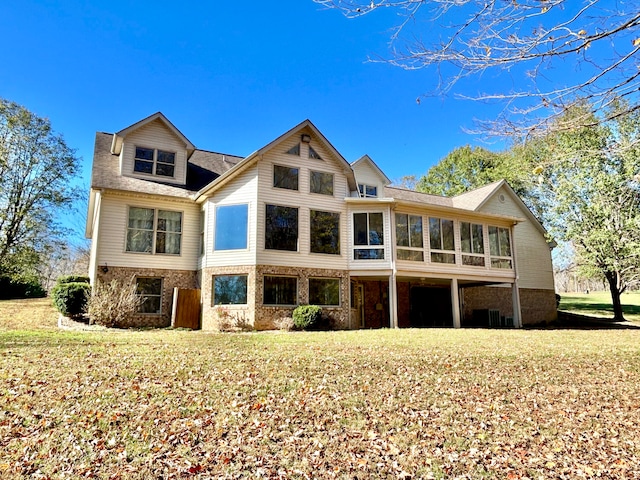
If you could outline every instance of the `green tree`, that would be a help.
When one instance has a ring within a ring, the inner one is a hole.
[[[11,276],[35,272],[47,251],[52,251],[56,244],[64,242],[62,237],[65,231],[60,222],[60,210],[71,206],[74,195],[70,182],[78,172],[79,160],[72,149],[67,146],[62,136],[54,132],[48,119],[39,117],[17,103],[0,98],[0,197],[0,274]]]
[[[472,147],[468,145],[454,149],[429,170],[417,181],[415,189],[425,193],[447,196],[455,196],[502,179],[506,180],[537,216],[541,217],[543,213],[538,196],[540,192],[535,188],[535,178],[532,174],[533,166],[538,159],[533,153],[533,148],[527,149],[520,146],[515,146],[508,150],[501,152],[493,152],[481,147]]]
[[[619,102],[603,115],[611,119],[603,124],[593,119],[592,126],[549,134],[543,139],[534,142],[539,161],[540,181],[537,186],[549,212],[547,226],[554,238],[571,243],[576,248],[576,258],[582,271],[590,276],[598,276],[606,280],[611,294],[615,320],[624,320],[620,297],[627,288],[637,285],[640,278],[640,154],[638,145],[640,141],[640,111],[628,113],[628,105]],[[584,116],[589,114],[588,106],[570,109],[564,116]]]

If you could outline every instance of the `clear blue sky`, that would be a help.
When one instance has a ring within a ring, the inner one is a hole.
[[[326,10],[309,0],[201,2],[154,1],[6,0],[0,4],[0,28],[4,41],[0,64],[0,97],[18,102],[39,115],[48,117],[70,146],[76,149],[83,162],[83,184],[88,186],[95,131],[115,132],[157,111],[162,111],[198,148],[245,156],[308,117],[350,162],[368,153],[392,180],[408,174],[420,175],[456,146],[482,141],[462,132],[462,127],[473,127],[473,117],[491,118],[492,112],[485,104],[447,99],[424,99],[417,105],[416,98],[427,91],[433,82],[424,71],[406,71],[381,63],[367,63],[367,57],[388,54],[389,27],[398,19],[389,12],[380,12],[350,21],[334,10]]]

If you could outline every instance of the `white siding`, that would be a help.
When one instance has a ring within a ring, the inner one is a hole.
[[[514,231],[514,241],[518,276],[520,288],[543,289],[554,289],[553,269],[550,249],[544,234],[533,224],[528,220],[515,226]],[[502,188],[491,197],[481,210],[487,212],[496,213],[523,218],[525,214],[520,205],[513,200],[507,190]],[[503,193],[504,203],[499,200]]]
[[[205,251],[204,266],[209,267],[243,265],[251,265],[256,263],[256,227],[257,205],[257,167],[253,167],[232,180],[208,199],[204,206],[206,210]],[[215,220],[216,206],[227,205],[237,205],[240,204],[248,204],[248,233],[247,250],[236,250],[216,251],[214,246],[216,218]]]
[[[104,193],[100,206],[98,229],[93,231],[99,232],[99,241],[93,240],[96,244],[96,260],[98,265],[134,267],[188,270],[196,270],[198,266],[199,248],[199,207],[193,202],[181,202],[174,199],[117,195]],[[130,206],[136,207],[162,209],[182,212],[182,228],[181,251],[180,255],[149,254],[126,252],[125,248],[128,217],[128,210]]]
[[[124,140],[120,163],[122,175],[148,179],[152,178],[160,180],[164,182],[184,185],[186,182],[187,158],[186,145],[159,120],[156,120],[128,134]],[[156,177],[146,174],[133,173],[134,165],[135,147],[143,147],[163,150],[176,153],[175,164],[174,178],[160,176]]]
[[[257,264],[307,267],[311,268],[346,269],[348,251],[347,228],[347,211],[344,199],[348,194],[348,185],[341,161],[335,158],[312,136],[311,146],[321,156],[321,160],[308,158],[308,145],[299,141],[301,137],[297,134],[275,146],[272,150],[265,154],[258,164],[259,181],[258,186],[257,227]],[[265,210],[267,204],[298,207],[298,252],[270,250],[265,249]],[[316,210],[340,213],[340,255],[310,253],[310,210]],[[289,166],[299,168],[299,190],[296,191],[273,187],[273,165]],[[312,170],[334,174],[334,196],[310,193],[310,174]],[[285,153],[300,142],[300,156]]]
[[[380,176],[377,170],[367,161],[362,161],[352,167],[353,168],[357,185],[363,184],[371,186],[376,186],[377,188],[378,197],[383,197],[385,182]]]

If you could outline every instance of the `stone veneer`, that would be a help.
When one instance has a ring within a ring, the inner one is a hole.
[[[299,267],[287,267],[258,265],[256,269],[255,300],[255,308],[254,329],[259,330],[275,329],[278,320],[284,317],[291,317],[296,306],[269,306],[263,305],[263,277],[273,275],[298,277],[298,305],[307,305],[309,301],[308,278],[340,278],[340,297],[341,305],[337,307],[322,306],[322,311],[330,320],[332,328],[339,329],[348,329],[350,312],[349,305],[349,274],[347,270],[315,269]]]
[[[171,314],[173,294],[174,287],[191,289],[199,287],[197,280],[197,272],[188,270],[176,270],[122,267],[109,266],[107,274],[98,269],[97,281],[108,283],[115,279],[125,284],[131,282],[135,282],[135,277],[158,277],[162,278],[162,289],[161,310],[161,314],[137,314],[131,317],[130,322],[121,326],[126,327],[167,327],[171,325]]]
[[[512,287],[466,287],[461,290],[464,307],[462,314],[463,318],[470,319],[475,309],[499,309],[501,316],[513,316]],[[519,289],[523,326],[551,322],[557,320],[557,313],[555,295],[555,291],[539,289]]]
[[[203,330],[220,330],[220,315],[227,315],[239,322],[254,326],[255,324],[255,302],[256,280],[256,272],[254,266],[232,266],[228,267],[210,267],[206,268],[201,271],[201,283],[202,319],[201,324]],[[247,305],[232,305],[216,306],[212,304],[213,298],[213,277],[216,275],[247,275]]]

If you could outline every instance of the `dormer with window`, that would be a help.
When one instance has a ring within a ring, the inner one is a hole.
[[[189,157],[195,150],[195,146],[161,113],[157,113],[116,133],[113,138],[111,150],[112,154],[119,155],[120,174],[147,180],[180,185],[186,184],[187,161]]]
[[[362,198],[376,198],[383,197],[384,187],[391,183],[390,179],[384,174],[368,155],[365,155],[351,165],[355,175],[358,187],[356,195]]]

